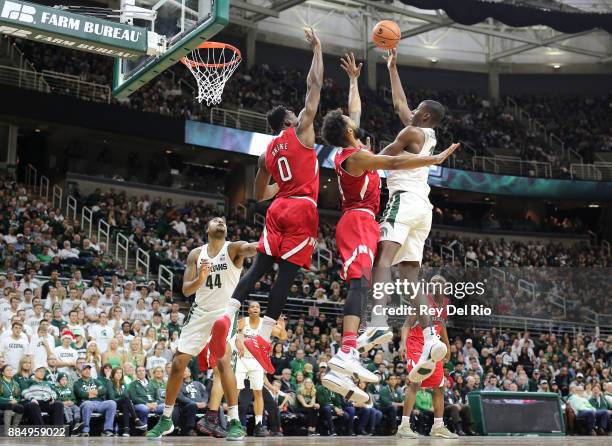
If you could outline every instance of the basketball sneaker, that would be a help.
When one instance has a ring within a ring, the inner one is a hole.
[[[214,322],[211,331],[211,336],[209,342],[209,348],[211,355],[217,358],[222,358],[225,353],[228,333],[231,326],[231,320],[227,315],[223,315]]]
[[[352,347],[348,353],[345,353],[340,350],[327,362],[330,369],[340,374],[352,376],[360,380],[371,383],[379,383],[379,377],[367,369],[361,364],[358,351]]]
[[[228,433],[226,439],[228,441],[240,441],[244,439],[246,435],[246,431],[241,424],[239,420],[235,419],[229,422],[229,426]]]
[[[430,433],[430,437],[434,437],[450,439],[455,439],[459,438],[459,435],[448,430],[446,426],[442,425],[443,426],[435,427],[432,426]]]
[[[151,439],[161,439],[162,436],[168,435],[174,431],[174,426],[171,418],[166,416],[162,415],[159,420],[157,424],[150,430],[146,434],[146,438]]]
[[[271,348],[271,344],[263,338],[259,335],[245,339],[244,344],[248,350],[264,369],[268,374],[273,374],[275,371],[275,369],[271,362],[270,356]]]
[[[353,382],[351,378],[330,371],[324,375],[321,381],[326,388],[341,395],[347,399],[355,403],[361,403],[365,404],[369,402],[370,398],[367,392],[362,390]]]
[[[417,439],[421,436],[419,434],[414,432],[411,428],[409,423],[402,423],[399,427],[397,433],[396,432],[396,437],[404,439]]]
[[[393,338],[393,334],[388,327],[369,327],[358,337],[357,342],[357,350],[361,353],[367,352],[376,346],[384,344],[390,342]]]
[[[227,438],[227,431],[220,426],[219,421],[218,415],[211,415],[207,414],[200,419],[196,425],[196,429],[201,433],[208,436],[212,436],[216,438]]]
[[[447,347],[440,339],[438,334],[428,336],[425,340],[422,353],[419,359],[410,372],[408,376],[410,382],[419,383],[431,376],[435,370],[436,363],[443,359],[447,352]]]

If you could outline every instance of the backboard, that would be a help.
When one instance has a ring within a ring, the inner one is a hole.
[[[179,62],[181,58],[190,52],[200,44],[221,31],[229,23],[230,0],[122,0],[123,21],[129,21],[134,25],[144,27],[166,37],[167,43],[166,51],[161,56],[145,56],[135,60],[116,59],[113,87],[113,94],[119,98],[126,97],[141,87],[168,68]],[[153,17],[148,11],[154,11]]]

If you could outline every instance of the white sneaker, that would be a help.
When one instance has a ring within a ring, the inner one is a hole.
[[[439,427],[434,427],[432,426],[430,433],[430,437],[444,438],[449,439],[458,439],[460,435],[454,434],[456,433],[450,432],[444,425]]]
[[[357,350],[361,353],[367,352],[376,346],[384,344],[390,342],[393,338],[393,334],[388,327],[369,327],[358,337],[357,342]]]
[[[440,339],[440,335],[435,335],[426,340],[423,347],[423,351],[418,361],[414,366],[408,376],[410,382],[419,383],[423,381],[433,374],[436,363],[443,359],[447,351],[447,347]]]
[[[330,371],[324,375],[321,381],[324,386],[333,392],[337,393],[349,400],[355,403],[360,403],[367,404],[370,399],[369,395],[358,387],[349,377],[340,375],[331,371]]]
[[[399,427],[397,433],[396,432],[396,437],[404,439],[417,439],[421,436],[420,435],[412,430],[409,423],[402,423]]]
[[[379,383],[379,376],[366,369],[361,363],[358,351],[352,347],[348,353],[343,353],[341,350],[328,361],[328,365],[330,369],[340,374],[352,376],[362,381],[373,383]]]

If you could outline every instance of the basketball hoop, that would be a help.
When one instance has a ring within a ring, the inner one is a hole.
[[[220,103],[225,84],[241,62],[241,52],[233,46],[228,44],[217,42],[204,42],[186,56],[181,58],[181,62],[188,68],[195,78],[198,85],[198,93],[196,98],[199,102],[206,101],[207,106],[215,105]]]

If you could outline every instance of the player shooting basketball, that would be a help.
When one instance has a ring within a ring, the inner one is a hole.
[[[298,116],[283,106],[277,106],[267,114],[270,127],[279,134],[269,144],[266,150],[259,158],[259,167],[255,180],[255,197],[261,201],[276,197],[266,213],[265,225],[257,248],[258,252],[253,265],[239,282],[225,314],[215,322],[210,343],[210,351],[216,357],[222,357],[225,352],[225,340],[230,327],[230,318],[241,305],[256,282],[278,262],[278,276],[269,293],[269,303],[258,335],[245,340],[245,347],[269,374],[275,372],[269,354],[271,348],[270,337],[286,302],[289,289],[301,267],[309,269],[318,231],[318,218],[317,203],[319,188],[319,167],[315,147],[314,121],[319,104],[323,78],[323,60],[320,40],[313,29],[307,29],[305,33],[314,53],[311,67],[307,79],[307,89],[305,106]],[[270,184],[270,179],[274,179],[274,184]]]
[[[362,305],[370,287],[371,273],[379,235],[379,226],[375,219],[379,210],[381,182],[377,169],[396,170],[417,168],[441,163],[458,148],[458,144],[454,144],[437,156],[406,154],[394,157],[374,154],[360,142],[359,138],[363,132],[359,127],[361,114],[361,104],[358,85],[362,64],[357,65],[353,54],[346,54],[341,63],[350,80],[349,102],[348,106],[349,116],[343,115],[341,110],[334,110],[325,115],[322,131],[324,139],[331,145],[339,148],[335,155],[334,163],[339,185],[343,214],[336,228],[336,243],[343,263],[342,278],[350,284],[344,307],[342,348],[328,363],[331,370],[323,379],[323,384],[331,390],[348,397],[355,402],[367,402],[368,394],[356,386],[352,380],[342,375],[355,376],[366,382],[378,382],[378,376],[363,367],[359,360],[359,351],[366,351],[377,345],[391,341],[393,334],[387,330],[369,330],[357,340]]]
[[[418,280],[425,242],[431,230],[432,218],[432,206],[429,201],[428,168],[424,167],[418,169],[389,171],[387,178],[387,185],[390,197],[381,222],[380,239],[374,265],[374,283],[386,284],[391,282],[391,266],[399,264],[399,272],[402,279],[414,283]],[[393,104],[405,127],[391,144],[382,151],[382,155],[397,156],[409,153],[424,155],[432,155],[436,144],[435,129],[443,119],[445,112],[444,107],[438,101],[424,100],[414,112],[409,108],[396,66],[397,49],[390,49],[386,58],[391,80]],[[424,347],[419,360],[408,376],[411,382],[421,382],[434,372],[436,363],[446,355],[447,348],[440,340],[427,312],[418,312],[419,325],[423,327]],[[416,309],[426,304],[423,294],[417,291],[411,298]],[[372,326],[387,327],[386,319],[381,315],[373,315]]]

